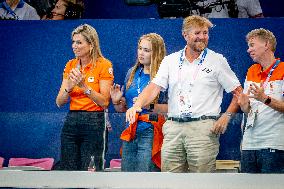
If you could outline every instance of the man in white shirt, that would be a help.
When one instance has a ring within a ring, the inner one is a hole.
[[[142,107],[152,102],[152,101],[160,91],[168,89],[169,100],[168,101],[168,119],[163,126],[163,133],[164,137],[162,149],[162,171],[179,172],[214,172],[216,163],[216,157],[219,151],[219,135],[225,132],[230,119],[233,113],[237,111],[238,105],[235,96],[226,112],[219,117],[221,110],[220,106],[222,101],[224,88],[228,92],[242,91],[239,81],[226,60],[223,56],[207,48],[209,36],[209,30],[213,25],[208,19],[195,15],[184,18],[182,32],[186,43],[186,47],[179,51],[169,55],[164,58],[160,66],[158,73],[152,81],[143,91],[139,96],[135,104],[126,112],[126,119],[131,123],[135,121],[136,112],[140,112]]]

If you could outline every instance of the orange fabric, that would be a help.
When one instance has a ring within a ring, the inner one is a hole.
[[[158,115],[158,121],[150,121],[149,118],[149,114],[139,115],[137,112],[136,117],[136,121],[123,131],[120,137],[121,140],[128,141],[135,139],[137,126],[138,121],[150,122],[154,127],[154,135],[152,149],[152,160],[160,169],[161,167],[161,149],[163,141],[162,127],[165,121],[166,121],[163,115]]]
[[[266,70],[262,71],[262,68],[260,64],[255,64],[250,67],[247,74],[247,81],[252,81],[258,83],[259,83],[262,81],[264,82],[266,79],[271,69],[278,59],[276,59],[274,63],[268,68]],[[284,62],[280,62],[279,64],[273,72],[273,73],[269,81],[283,80],[283,74],[284,66]]]
[[[100,92],[99,83],[100,80],[114,80],[112,65],[110,61],[104,58],[98,58],[95,67],[92,66],[92,63],[89,63],[84,69],[83,71],[81,68],[81,73],[85,74],[85,82],[93,91]],[[75,110],[96,111],[103,111],[103,108],[99,106],[95,103],[86,95],[85,95],[83,90],[76,86],[69,95],[71,99],[70,104],[70,110]],[[68,79],[69,74],[72,69],[77,67],[77,65],[81,63],[80,62],[77,58],[69,61],[66,65],[64,70],[63,77],[64,79]]]

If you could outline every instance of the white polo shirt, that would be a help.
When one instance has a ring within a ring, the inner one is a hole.
[[[235,74],[231,69],[226,59],[220,54],[214,52],[214,51],[207,49],[206,57],[200,67],[198,66],[204,52],[204,50],[198,58],[191,63],[185,58],[180,69],[179,66],[181,56],[184,49],[169,55],[164,58],[156,75],[152,82],[162,87],[164,90],[168,88],[168,93],[169,97],[168,102],[168,117],[181,117],[184,110],[181,101],[181,97],[185,99],[185,104],[188,105],[190,116],[194,118],[204,115],[209,116],[217,116],[220,114],[224,88],[228,93],[237,88],[240,84]]]

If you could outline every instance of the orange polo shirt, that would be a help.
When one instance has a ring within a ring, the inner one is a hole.
[[[262,68],[260,64],[255,64],[250,67],[247,74],[247,81],[251,81],[257,83],[264,82],[266,79],[271,69],[274,65],[276,61],[276,60],[280,60],[278,59],[276,59],[272,65],[268,68],[266,70],[262,71]],[[283,80],[284,73],[283,72],[284,66],[284,62],[280,62],[276,69],[274,70],[272,75],[269,81],[269,84],[271,84],[276,81],[280,81]]]
[[[80,70],[85,76],[85,82],[89,88],[90,88],[94,91],[100,93],[100,89],[99,82],[101,80],[114,80],[113,71],[112,65],[110,61],[104,58],[101,57],[97,59],[95,66],[94,68],[92,63],[89,63],[85,68]],[[94,102],[86,95],[85,95],[83,90],[77,86],[75,86],[71,92],[69,93],[71,99],[70,102],[70,110],[75,110],[96,111],[103,111],[103,108],[98,105]],[[79,63],[80,65],[79,59],[76,58],[71,60],[66,64],[64,71],[63,76],[64,79],[68,79],[68,76],[70,72],[74,67],[75,69]]]

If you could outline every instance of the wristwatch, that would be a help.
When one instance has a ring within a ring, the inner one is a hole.
[[[66,93],[70,93],[71,91],[72,90],[68,91],[66,88],[64,89]]]
[[[266,100],[265,98],[264,104],[268,105],[269,104],[271,103],[271,99],[268,95]]]
[[[154,107],[155,105],[151,103],[149,106],[149,110],[151,113],[154,109]]]
[[[89,95],[91,94],[91,89],[88,89],[84,91],[84,94]]]

